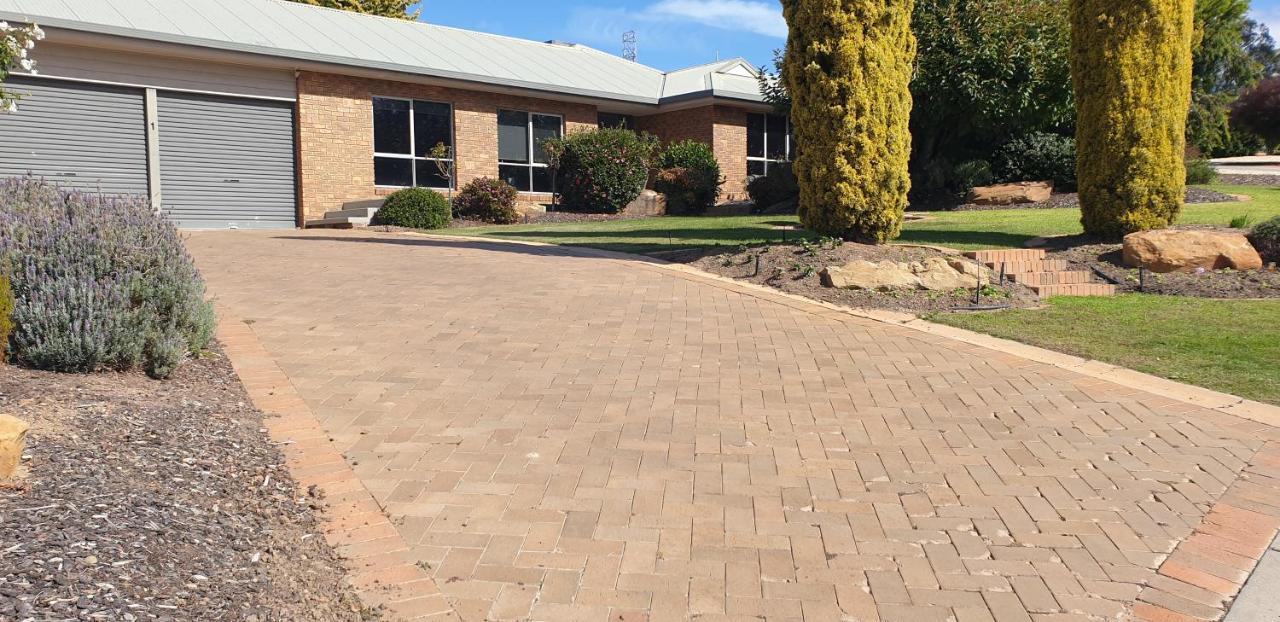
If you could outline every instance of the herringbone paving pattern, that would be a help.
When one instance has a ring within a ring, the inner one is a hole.
[[[189,243],[220,303],[246,319],[411,547],[403,555],[429,572],[461,618],[471,620],[996,620],[1078,620],[1123,618],[1176,544],[1188,537],[1277,429],[973,346],[713,283],[639,262],[584,256],[558,249],[346,232],[232,233],[195,233]],[[343,547],[352,556],[377,554],[383,539]]]

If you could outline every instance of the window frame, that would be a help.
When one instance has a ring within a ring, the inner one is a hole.
[[[421,187],[430,189],[451,190],[456,186],[456,174],[448,180],[448,186],[421,186],[417,184],[418,162],[451,162],[456,169],[456,130],[454,105],[450,102],[436,101],[393,96],[374,95],[370,97],[371,109],[377,99],[401,101],[409,103],[408,119],[409,131],[408,139],[409,153],[396,153],[378,152],[375,147],[373,159],[384,158],[410,160],[411,186],[378,184],[375,177],[375,188],[398,189]],[[416,139],[415,102],[420,102],[448,106],[449,131],[451,158],[433,158],[414,154]],[[376,125],[376,114],[373,121]],[[375,126],[374,131],[375,137],[377,131]]]
[[[751,115],[759,115],[763,117],[763,122],[762,126],[763,134],[761,141],[764,156],[759,157],[751,156],[748,152],[746,160],[748,169],[747,173],[748,177],[768,176],[770,164],[778,164],[792,162],[792,131],[789,116],[766,113],[747,113]],[[781,117],[784,121],[784,159],[769,158],[769,117]],[[751,162],[761,162],[763,167],[763,173],[759,175],[751,175],[750,170]],[[746,142],[750,142],[750,136]]]
[[[533,174],[535,168],[550,168],[549,164],[536,162],[534,153],[536,148],[533,121],[535,116],[553,117],[559,120],[557,138],[563,138],[565,134],[565,118],[564,114],[538,112],[531,110],[522,110],[510,108],[499,108],[495,117],[495,126],[498,122],[497,118],[504,112],[513,113],[524,113],[527,117],[526,126],[528,162],[519,162],[505,161],[500,157],[502,147],[498,144],[498,163],[499,169],[504,166],[516,166],[528,169],[529,185],[530,190],[517,190],[521,194],[555,194],[555,181],[553,176],[551,191],[541,191],[533,190]],[[496,133],[500,141],[500,133]]]

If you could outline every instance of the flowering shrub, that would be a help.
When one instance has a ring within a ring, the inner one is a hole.
[[[559,185],[562,204],[571,211],[615,213],[620,211],[639,195],[647,181],[652,159],[658,145],[657,137],[647,134],[638,134],[629,130],[606,128],[573,133],[564,138],[547,141],[543,146],[562,179]]]
[[[699,214],[714,205],[719,195],[720,187],[724,181],[712,148],[706,144],[691,140],[669,144],[659,156],[658,166],[661,170],[654,185],[655,190],[667,195],[667,213],[674,215]]]
[[[521,216],[515,207],[518,191],[504,180],[485,177],[479,177],[463,186],[454,200],[454,211],[457,217],[497,224],[509,224],[517,222]]]
[[[2,85],[8,77],[12,68],[16,66],[25,71],[36,74],[35,60],[30,57],[30,52],[34,49],[36,42],[43,39],[45,32],[36,25],[21,27],[13,26],[0,19],[0,112],[16,112],[18,95],[5,90]]]
[[[447,227],[451,219],[451,209],[447,199],[435,191],[424,188],[407,188],[393,193],[386,198],[371,220],[371,224],[397,226],[418,229],[437,229]]]
[[[29,177],[0,181],[0,271],[11,277],[14,301],[13,332],[9,340],[13,360],[35,367],[63,371],[128,370],[142,365],[152,377],[166,378],[188,354],[198,353],[211,339],[214,323],[212,307],[205,299],[204,285],[173,224],[153,210],[144,198],[65,191]]]

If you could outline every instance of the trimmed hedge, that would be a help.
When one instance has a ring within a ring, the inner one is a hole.
[[[1072,27],[1072,74],[1078,109],[1078,185],[1085,232],[1095,237],[1118,238],[1131,232],[1166,227],[1176,221],[1185,200],[1184,150],[1191,89],[1194,0],[1151,0],[1140,2],[1117,2],[1113,0],[1075,0],[1070,3]]]
[[[756,213],[762,213],[770,208],[783,202],[794,199],[798,196],[799,191],[795,176],[790,163],[770,163],[768,174],[754,177],[747,183],[747,191],[753,203],[752,210]]]
[[[548,141],[543,145],[560,177],[559,185],[561,204],[570,211],[587,212],[617,213],[638,197],[648,180],[648,172],[659,141],[656,137],[623,129],[604,128],[573,133],[561,139]]]
[[[1256,225],[1248,236],[1250,242],[1265,262],[1274,263],[1280,263],[1280,215]]]
[[[205,297],[204,285],[172,222],[156,212],[145,198],[66,191],[29,177],[0,181],[0,272],[10,275],[13,295],[13,331],[9,339],[11,358],[29,366],[60,371],[89,372],[106,369],[127,370],[141,366],[153,377],[167,378],[186,357],[203,349],[213,336],[214,314]]]
[[[658,157],[659,173],[654,183],[655,190],[666,195],[666,210],[668,215],[687,215],[700,214],[715,205],[720,192],[720,186],[724,183],[718,163],[710,146],[694,140],[687,140],[668,144]]]
[[[447,227],[451,220],[452,209],[447,199],[437,192],[424,188],[407,188],[393,193],[386,198],[371,220],[371,224],[403,227],[417,229],[438,229]]]
[[[521,214],[515,209],[518,191],[504,180],[485,177],[481,177],[473,180],[462,187],[454,200],[454,210],[457,217],[497,224],[511,224],[519,221]]]

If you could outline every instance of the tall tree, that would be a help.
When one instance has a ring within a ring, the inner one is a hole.
[[[1265,50],[1269,37],[1264,27],[1257,33],[1258,25],[1247,17],[1250,6],[1250,0],[1196,0],[1192,71],[1192,98],[1187,133],[1189,144],[1202,152],[1213,153],[1223,148],[1231,139],[1229,116],[1230,103],[1244,90],[1252,86],[1264,76]]]
[[[409,20],[417,20],[420,14],[420,9],[409,13],[409,8],[415,4],[418,0],[290,0],[292,1],[315,6],[319,6],[355,12]]]
[[[1070,10],[1072,25],[1072,74],[1077,103],[1078,180],[1084,230],[1091,235],[1112,239],[1134,231],[1166,227],[1174,222],[1181,210],[1185,191],[1184,157],[1187,115],[1190,106],[1194,0],[1145,0],[1141,2],[1116,2],[1112,0],[1072,0]]]
[[[784,76],[792,99],[791,122],[799,149],[793,168],[800,188],[799,214],[804,225],[815,233],[880,244],[898,236],[910,186],[908,171],[911,141],[908,125],[912,106],[909,88],[915,54],[915,39],[910,28],[913,0],[781,0],[789,31],[789,42],[784,61]]]

